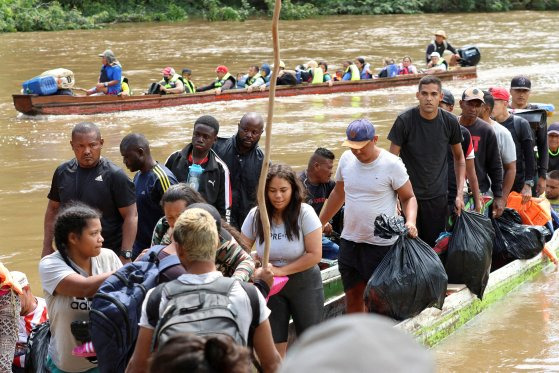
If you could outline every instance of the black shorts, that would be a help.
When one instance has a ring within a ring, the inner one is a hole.
[[[373,273],[392,246],[381,246],[364,243],[357,243],[343,239],[340,240],[340,247],[338,265],[341,276],[344,289],[346,291],[354,287],[361,282],[367,283]]]

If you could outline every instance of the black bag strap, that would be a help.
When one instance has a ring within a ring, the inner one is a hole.
[[[146,308],[146,312],[148,319],[150,325],[155,327],[157,325],[159,318],[159,306],[161,302],[164,287],[168,284],[164,283],[166,284],[161,284],[155,287],[153,291],[150,294],[147,300]]]
[[[251,348],[253,345],[253,338],[255,330],[259,326],[260,322],[260,304],[257,291],[254,285],[246,282],[239,282],[247,294],[249,298],[252,311],[252,319],[247,340],[247,345]]]
[[[258,295],[258,291],[254,285],[246,282],[241,281],[240,284],[247,294],[249,298],[252,312],[252,319],[247,339],[247,345],[251,351],[251,358],[254,366],[259,373],[264,372],[259,362],[256,358],[254,353],[253,344],[254,334],[256,329],[260,323],[260,304]]]

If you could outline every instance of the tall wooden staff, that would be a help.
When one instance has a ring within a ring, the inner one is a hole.
[[[265,184],[269,165],[271,149],[272,127],[274,109],[276,85],[277,76],[279,72],[280,57],[278,27],[281,5],[281,0],[276,0],[274,9],[272,27],[272,32],[274,55],[274,65],[272,75],[270,79],[270,84],[268,110],[266,126],[265,156],[262,165],[258,189],[258,203],[265,241],[265,245],[262,260],[263,267],[266,267],[269,261],[270,243],[270,222],[268,216],[265,200]]]

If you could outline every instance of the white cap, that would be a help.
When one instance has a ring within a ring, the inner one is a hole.
[[[26,276],[23,272],[15,271],[11,271],[10,273],[14,281],[18,282],[22,289],[27,286],[30,285]]]
[[[440,58],[441,57],[439,53],[437,52],[432,52],[430,55],[431,59],[432,57],[436,57]]]

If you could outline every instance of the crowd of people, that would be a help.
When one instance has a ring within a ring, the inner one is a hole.
[[[329,73],[328,62],[311,60],[287,70],[285,62],[280,61],[277,85],[294,85],[304,83],[316,84],[321,83],[327,83],[331,85],[336,81],[351,81],[392,77],[400,75],[415,74],[422,72],[430,74],[447,70],[456,66],[461,58],[459,52],[447,40],[445,30],[439,30],[434,33],[434,39],[426,48],[426,64],[424,69],[420,69],[413,65],[411,56],[405,56],[397,64],[393,58],[383,58],[383,67],[377,71],[363,57],[357,57],[353,60],[343,61],[340,68],[333,73]],[[269,86],[273,67],[266,62],[261,65],[250,65],[245,73],[232,74],[226,65],[220,65],[216,67],[215,72],[216,76],[215,80],[204,86],[197,86],[192,80],[193,71],[189,68],[183,68],[180,75],[171,65],[161,69],[162,78],[157,82],[152,82],[144,94],[185,94],[212,91],[217,95],[228,89],[241,89],[251,92],[255,90],[265,91]],[[128,80],[122,73],[122,66],[111,49],[99,54],[102,59],[102,66],[97,86],[85,91],[87,95],[132,95]]]
[[[121,162],[135,175],[132,181],[115,162],[101,156],[104,142],[100,129],[92,122],[76,123],[71,134],[71,146],[75,157],[54,170],[44,221],[44,240],[39,272],[46,299],[33,296],[24,273],[7,271],[1,264],[0,331],[13,339],[2,338],[2,352],[11,351],[10,359],[0,354],[1,369],[23,369],[22,347],[33,326],[48,320],[51,335],[45,365],[52,372],[95,372],[94,352],[75,337],[74,323],[88,322],[92,298],[104,281],[132,261],[140,261],[154,253],[160,261],[173,256],[177,261],[160,273],[158,286],[149,290],[142,304],[138,337],[126,372],[164,371],[168,367],[187,367],[192,372],[221,371],[249,372],[251,346],[264,372],[277,372],[286,353],[291,319],[298,336],[323,321],[324,290],[318,265],[322,258],[337,259],[346,298],[346,313],[367,312],[363,297],[366,283],[396,240],[375,236],[374,221],[379,214],[404,216],[410,238],[419,237],[433,248],[440,233],[445,231],[448,215],[470,208],[494,218],[500,217],[512,190],[521,193],[526,203],[533,196],[546,196],[554,209],[559,207],[559,123],[531,123],[514,113],[530,107],[531,80],[523,75],[512,78],[510,89],[466,87],[459,98],[460,116],[454,114],[455,99],[436,76],[428,75],[420,80],[416,94],[418,105],[399,114],[388,134],[389,150],[379,147],[377,129],[369,119],[357,119],[348,124],[343,146],[349,148],[340,157],[333,181],[335,154],[322,147],[311,154],[306,169],[297,175],[288,164],[271,164],[265,180],[265,204],[270,225],[269,266],[262,268],[265,234],[256,195],[264,153],[258,144],[265,127],[261,114],[248,112],[239,120],[236,134],[227,138],[219,137],[220,122],[212,115],[203,115],[194,122],[190,141],[160,164],[152,157],[148,139],[140,133],[127,134],[120,143]],[[179,328],[164,328],[165,322],[193,306],[192,293],[227,307],[236,328],[210,331],[219,335],[182,335]],[[263,77],[253,65],[250,78],[254,84]],[[274,293],[274,280],[283,277],[289,279]],[[226,70],[220,69],[221,79],[232,81]],[[366,70],[364,61],[357,60],[359,66]],[[494,201],[487,209],[486,200]]]

